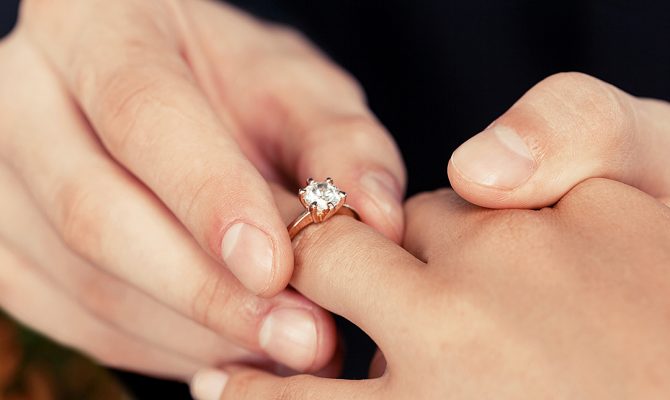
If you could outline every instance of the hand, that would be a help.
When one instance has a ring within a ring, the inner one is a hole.
[[[579,182],[592,177],[605,177],[634,186],[670,205],[670,170],[667,166],[670,152],[670,104],[660,100],[636,98],[598,79],[579,73],[564,73],[552,76],[533,87],[506,112],[482,132],[470,139],[455,151],[449,163],[448,172],[452,187],[464,198],[475,204],[493,208],[538,208],[553,204]]]
[[[342,187],[358,193],[349,199],[366,221],[389,237],[399,240],[403,228],[400,201],[404,179],[402,162],[392,140],[367,109],[359,85],[293,31],[259,22],[229,7],[203,1],[62,0],[54,1],[24,0],[17,30],[0,44],[0,163],[3,179],[0,227],[2,306],[18,318],[115,366],[186,378],[198,367],[248,360],[272,365],[273,359],[297,370],[315,371],[327,364],[333,354],[335,334],[331,316],[295,292],[283,291],[293,271],[291,243],[267,183],[280,181],[288,187],[312,174],[320,179],[331,173]]]
[[[297,239],[294,284],[302,293],[359,325],[377,342],[388,363],[382,377],[365,381],[330,380],[306,375],[284,378],[242,367],[220,371],[203,371],[195,376],[192,388],[198,399],[381,399],[564,398],[568,399],[668,398],[670,385],[665,377],[670,365],[669,312],[670,268],[670,210],[642,192],[617,182],[594,178],[576,186],[553,207],[538,211],[516,210],[487,210],[468,204],[450,190],[416,196],[406,204],[406,246],[418,259],[363,225],[345,217],[336,217],[324,224],[306,229]]]

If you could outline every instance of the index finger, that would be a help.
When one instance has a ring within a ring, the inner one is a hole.
[[[271,296],[283,289],[290,278],[293,264],[289,240],[265,180],[241,152],[231,133],[235,127],[223,123],[212,109],[184,57],[179,30],[167,3],[114,1],[110,2],[79,2],[75,16],[60,2],[27,9],[31,18],[37,16],[38,26],[29,25],[29,31],[61,72],[70,90],[110,154],[149,187],[189,230],[204,249],[227,266],[244,285],[254,293]],[[49,24],[64,13],[63,18],[76,21],[65,26]],[[85,21],[91,14],[102,20],[95,24]],[[86,26],[85,35],[81,35],[73,28]],[[54,12],[56,17],[45,18],[44,12]]]

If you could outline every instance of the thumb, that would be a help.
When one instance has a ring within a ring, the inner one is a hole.
[[[547,78],[532,88],[505,113],[486,129],[463,144],[453,154],[448,167],[449,178],[455,191],[471,203],[492,208],[537,208],[553,204],[578,183],[589,178],[600,177],[616,180],[636,187],[658,198],[667,198],[670,194],[670,169],[665,167],[670,153],[670,104],[661,101],[636,98],[598,79],[579,73],[561,73]]]

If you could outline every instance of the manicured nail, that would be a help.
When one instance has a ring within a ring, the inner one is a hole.
[[[506,189],[516,188],[528,180],[535,170],[535,162],[529,149],[523,140],[513,129],[504,126],[494,125],[468,140],[453,153],[451,161],[454,168],[466,179],[481,185]]]
[[[228,375],[222,371],[211,369],[204,369],[197,372],[191,380],[190,387],[192,396],[197,400],[219,400],[222,395],[228,380]]]
[[[365,174],[361,177],[360,182],[365,191],[372,197],[379,208],[387,218],[396,230],[401,230],[402,218],[402,212],[401,205],[402,195],[400,187],[392,176],[387,173],[373,171]]]
[[[270,313],[263,322],[259,334],[259,342],[261,347],[272,357],[276,360],[297,371],[306,371],[314,362],[317,350],[317,335],[316,324],[312,313],[306,310],[294,308],[279,308]]]
[[[229,227],[222,240],[222,257],[226,265],[245,287],[255,293],[260,293],[266,289],[272,276],[273,258],[273,245],[267,234],[254,226],[240,222]]]

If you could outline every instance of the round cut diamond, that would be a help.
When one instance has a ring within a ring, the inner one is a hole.
[[[339,203],[344,196],[342,192],[333,184],[330,182],[321,182],[311,181],[304,189],[304,193],[302,194],[304,201],[307,205],[316,204],[317,212],[322,212],[328,209],[328,205],[329,203],[335,206]]]

